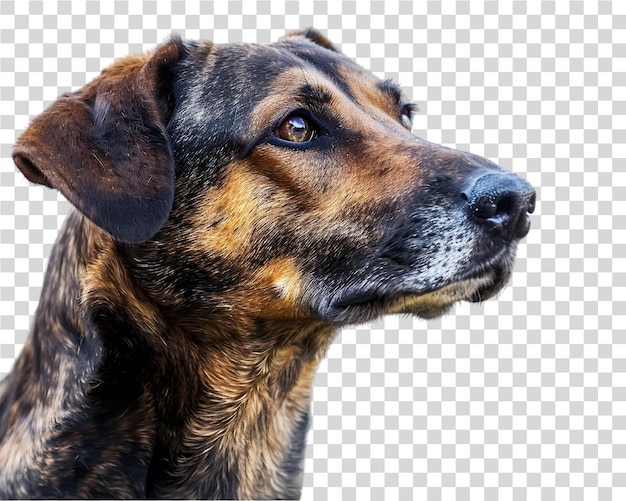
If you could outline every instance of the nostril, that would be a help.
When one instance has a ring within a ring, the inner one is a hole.
[[[486,220],[491,220],[498,223],[503,223],[517,211],[516,206],[519,204],[514,195],[505,194],[500,196],[496,196],[489,194],[470,203],[472,213],[475,217]]]
[[[473,215],[481,219],[490,219],[496,216],[497,210],[497,204],[487,200],[483,200],[478,203],[470,204]]]
[[[514,197],[510,196],[505,196],[497,202],[495,209],[495,218],[502,218],[507,217],[515,212],[515,203]]]

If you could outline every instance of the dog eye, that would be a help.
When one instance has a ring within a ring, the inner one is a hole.
[[[315,139],[318,133],[316,129],[311,125],[307,119],[299,115],[291,115],[279,126],[275,133],[280,139],[291,142],[300,143],[309,142]]]
[[[415,108],[414,104],[408,104],[403,107],[401,113],[401,120],[404,127],[411,131],[412,127],[412,118]]]

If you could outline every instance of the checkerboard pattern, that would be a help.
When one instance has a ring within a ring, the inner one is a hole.
[[[29,186],[11,163],[11,147],[28,122],[59,94],[85,84],[114,59],[151,48],[172,32],[217,41],[268,42],[293,29],[315,25],[347,54],[382,77],[397,80],[422,109],[414,123],[415,134],[435,142],[481,154],[526,177],[537,188],[539,201],[531,232],[521,247],[512,284],[496,299],[481,305],[461,305],[446,318],[428,322],[393,316],[372,324],[344,330],[332,347],[316,379],[313,407],[314,419],[307,452],[304,499],[349,499],[626,500],[626,2],[612,1],[319,1],[82,1],[0,0],[0,376],[7,373],[24,343],[39,296],[46,260],[69,204],[52,191]]]

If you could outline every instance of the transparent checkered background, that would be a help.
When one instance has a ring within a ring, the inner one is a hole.
[[[498,299],[479,306],[460,305],[453,314],[435,322],[395,317],[342,332],[315,380],[313,428],[308,439],[304,499],[351,499],[626,500],[626,2],[594,1],[329,1],[76,1],[0,0],[0,376],[7,373],[25,340],[38,299],[48,254],[69,204],[52,191],[28,186],[11,162],[11,147],[28,122],[60,93],[83,85],[116,58],[149,49],[175,30],[188,38],[269,43],[291,29],[314,26],[324,31],[344,52],[382,77],[397,80],[420,106],[414,132],[429,140],[481,154],[526,177],[538,188],[539,201],[531,232],[521,248],[512,284]]]

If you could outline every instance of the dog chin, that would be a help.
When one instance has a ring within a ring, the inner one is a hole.
[[[504,265],[491,267],[472,275],[468,278],[460,279],[444,286],[425,292],[402,291],[381,293],[377,291],[353,294],[324,308],[322,315],[326,320],[343,325],[362,323],[373,320],[384,315],[399,314],[406,314],[415,316],[425,319],[431,319],[444,315],[459,301],[481,302],[494,296],[505,286],[511,275],[510,266]]]
[[[481,277],[463,280],[448,285],[434,291],[423,294],[400,297],[394,301],[385,309],[384,314],[408,314],[427,319],[435,318],[446,314],[456,303],[461,301],[480,302],[496,294],[501,287],[494,288],[494,275],[486,275]]]

